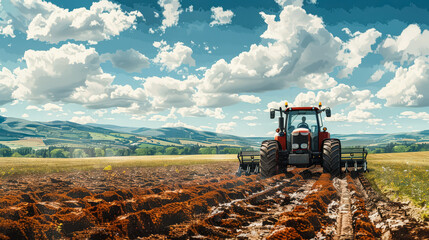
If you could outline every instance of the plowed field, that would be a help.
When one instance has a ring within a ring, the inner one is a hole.
[[[429,239],[429,229],[427,223],[418,221],[410,216],[408,206],[400,203],[387,200],[374,191],[363,176],[346,174],[341,178],[332,178],[318,167],[289,169],[287,174],[280,174],[271,178],[263,179],[255,175],[238,177],[234,175],[238,163],[223,162],[218,164],[120,169],[106,172],[101,170],[93,171],[43,175],[29,175],[16,178],[12,176],[1,179],[0,202],[0,239],[198,239]]]

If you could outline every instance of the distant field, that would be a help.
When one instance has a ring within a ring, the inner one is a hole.
[[[0,141],[0,143],[8,146],[11,148],[25,147],[42,148],[46,147],[46,146],[41,138],[25,138],[27,139],[22,139],[14,141]]]
[[[64,172],[80,170],[88,170],[103,169],[109,165],[113,168],[126,167],[150,167],[174,165],[185,165],[200,164],[235,161],[239,162],[235,154],[229,154],[227,155],[177,155],[171,156],[167,155],[153,156],[137,156],[115,157],[89,158],[6,158],[0,158],[0,177],[13,175],[17,175],[39,173],[45,173]]]
[[[372,154],[368,155],[368,165],[370,172],[366,174],[367,178],[373,183],[375,183],[381,192],[385,193],[388,197],[405,201],[411,200],[413,204],[422,208],[424,217],[429,219],[429,152],[408,152],[405,153]]]

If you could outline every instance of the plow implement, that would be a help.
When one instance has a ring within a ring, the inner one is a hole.
[[[255,174],[258,174],[260,171],[259,165],[260,159],[260,152],[258,151],[241,151],[237,156],[240,164],[238,170],[236,174],[237,176],[241,176],[244,172],[245,175]]]
[[[353,172],[354,171],[358,171],[360,170],[366,172],[367,170],[367,160],[366,160],[368,153],[366,149],[364,148],[342,148],[341,151],[341,167],[344,167],[344,172],[349,172],[351,167]]]

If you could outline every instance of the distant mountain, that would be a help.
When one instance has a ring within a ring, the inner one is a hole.
[[[199,131],[182,127],[172,128],[157,128],[159,129],[128,127],[93,123],[84,125],[67,121],[62,121],[40,122],[8,117],[0,116],[0,143],[14,147],[25,146],[39,147],[56,146],[70,146],[85,147],[89,146],[98,147],[106,146],[117,147],[126,147],[132,145],[144,146],[169,145],[182,146],[186,145],[219,146],[251,147],[258,148],[263,140],[274,138],[272,137],[242,137],[205,131]],[[363,146],[385,144],[392,142],[429,142],[429,130],[405,133],[383,134],[333,134],[332,137],[341,139],[343,146]]]

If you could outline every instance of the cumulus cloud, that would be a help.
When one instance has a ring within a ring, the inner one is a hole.
[[[289,5],[293,5],[295,6],[302,7],[303,5],[303,0],[275,0],[276,3],[279,4],[280,7],[285,7]]]
[[[74,111],[76,112],[72,112],[76,115],[83,115],[86,113],[82,111]]]
[[[222,108],[208,109],[200,108],[196,106],[191,106],[193,107],[181,108],[176,111],[183,117],[208,117],[218,119],[224,119],[225,117]]]
[[[211,17],[213,20],[210,24],[210,26],[221,25],[229,24],[232,22],[232,18],[234,15],[234,13],[230,10],[223,10],[223,7],[212,7],[211,10],[212,14]]]
[[[51,111],[56,112],[61,111],[62,113],[63,109],[61,106],[60,106],[56,104],[50,103],[45,104],[43,105],[43,109],[46,111]]]
[[[344,84],[340,84],[334,87],[327,91],[319,91],[317,94],[311,91],[305,93],[303,92],[298,94],[293,103],[292,106],[298,106],[296,107],[307,106],[316,106],[320,101],[325,106],[333,107],[341,104],[348,103],[358,104],[363,102],[373,96],[369,90],[354,90],[353,87]]]
[[[363,109],[356,109],[351,111],[346,115],[342,113],[336,113],[334,114],[329,118],[324,119],[329,122],[365,122],[371,125],[378,125],[384,120],[379,118],[374,118],[374,114],[370,112],[362,110]]]
[[[383,56],[386,61],[391,61],[408,62],[412,61],[417,58],[424,55],[429,55],[429,47],[427,43],[429,40],[429,31],[427,30],[421,31],[420,27],[416,24],[412,24],[405,28],[399,36],[389,36],[380,44],[379,49],[379,53]]]
[[[112,63],[114,67],[122,69],[130,73],[133,72],[140,72],[144,68],[148,68],[150,64],[148,58],[144,55],[137,51],[133,49],[129,49],[125,51],[119,50],[114,53],[115,54],[109,53],[101,55],[102,60],[110,60]]]
[[[250,121],[258,119],[257,117],[253,116],[247,116],[243,118],[243,120],[248,121]]]
[[[158,52],[157,56],[153,60],[154,62],[162,65],[162,69],[166,69],[170,71],[174,70],[181,66],[181,65],[186,64],[190,66],[195,66],[195,61],[192,57],[193,52],[191,48],[186,46],[181,42],[176,43],[172,46],[168,45],[164,40],[159,42],[154,42],[154,46],[158,48]]]
[[[113,36],[117,36],[123,31],[135,26],[138,17],[142,17],[141,13],[137,11],[127,12],[122,11],[120,5],[104,0],[93,3],[89,9],[83,8],[76,8],[71,11],[59,7],[51,3],[45,2],[41,0],[30,0],[26,1],[22,0],[12,1],[7,0],[2,2],[3,7],[2,12],[3,17],[8,19],[15,28],[27,34],[27,39],[34,39],[47,42],[54,43],[71,39],[79,41],[89,41],[96,42],[109,39]]]
[[[372,52],[371,46],[375,44],[376,41],[382,34],[373,28],[372,28],[367,30],[367,31],[363,33],[357,32],[353,34],[353,38],[347,42],[343,44],[342,49],[339,53],[338,58],[346,67],[341,70],[338,74],[338,78],[344,78],[349,76],[353,71],[357,67],[361,64],[362,60],[368,53]]]
[[[429,113],[425,112],[419,112],[409,111],[405,111],[401,113],[400,114],[400,118],[418,119],[420,120],[429,121]]]
[[[428,82],[429,76],[429,56],[422,56],[417,58],[411,66],[407,68],[405,67],[400,67],[396,70],[394,78],[375,95],[379,98],[387,100],[385,106],[411,106],[418,107],[429,106],[429,86]]]
[[[2,105],[13,101],[12,93],[16,87],[16,83],[14,74],[8,69],[4,67],[0,70],[0,105]]]
[[[75,116],[69,121],[81,124],[94,123],[96,122],[96,120],[90,116]]]
[[[233,129],[237,124],[234,122],[230,122],[226,123],[221,123],[217,124],[216,131],[218,133],[228,133],[233,130]]]
[[[201,131],[203,130],[199,127],[194,126],[184,123],[180,121],[179,121],[175,123],[167,123],[162,126],[162,127],[173,128],[182,127],[191,129],[199,131]]]
[[[12,38],[15,38],[14,29],[13,31],[13,26],[9,24],[10,25],[1,26],[0,24],[0,35],[2,35],[6,37],[8,36]]]
[[[176,109],[173,107],[170,111],[170,113],[169,114],[165,116],[166,115],[154,115],[148,120],[151,121],[160,121],[164,122],[168,120],[169,119],[177,119],[177,116],[175,115]]]
[[[168,109],[172,107],[180,108],[185,107],[190,107],[195,104],[192,100],[192,96],[195,92],[194,88],[195,82],[197,79],[191,76],[191,77],[184,81],[182,81],[169,77],[152,77],[146,78],[143,84],[145,90],[147,95],[151,98],[151,105],[156,109]]]
[[[159,29],[163,32],[165,32],[166,28],[174,26],[177,26],[179,20],[179,16],[182,12],[182,9],[180,9],[181,5],[179,1],[180,0],[158,0],[158,4],[164,9],[162,13],[164,17],[162,21],[162,25]]]
[[[275,20],[276,16],[261,13],[267,25],[267,29],[260,37],[275,41],[266,45],[252,45],[249,51],[242,52],[228,63],[222,58],[205,72],[202,83],[199,87],[202,92],[211,93],[225,93],[260,92],[280,89],[293,86],[316,88],[329,88],[337,83],[325,74],[332,71],[334,67],[338,65],[337,54],[341,47],[341,40],[335,38],[324,28],[322,20],[316,16],[307,14],[301,7],[288,6],[280,13],[279,21]],[[315,83],[314,78],[322,81]]]
[[[285,108],[285,104],[287,101],[288,100],[283,100],[278,102],[274,101],[273,101],[267,104],[267,109],[263,111],[268,112],[273,108],[274,109],[279,109],[280,107]]]
[[[127,107],[134,102],[138,103],[142,106],[149,107],[144,90],[141,88],[134,89],[128,85],[117,85],[113,84],[114,76],[103,72],[100,66],[100,57],[94,48],[87,48],[83,45],[78,45],[69,43],[57,48],[54,47],[46,51],[39,51],[29,50],[25,52],[23,59],[26,64],[26,68],[18,68],[14,70],[12,78],[14,78],[16,86],[12,94],[13,97],[19,100],[28,100],[40,103],[49,102],[57,102],[76,103],[81,104],[89,108]]]

